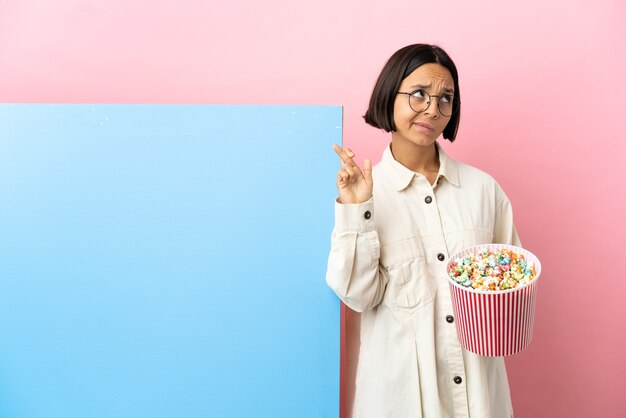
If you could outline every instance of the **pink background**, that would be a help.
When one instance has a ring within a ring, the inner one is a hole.
[[[381,1],[209,1],[179,0],[175,2],[60,0],[0,0],[0,102],[118,103],[331,104],[345,106],[344,140],[361,161],[368,156],[377,161],[389,137],[361,122],[373,84],[386,59],[399,47],[416,42],[438,43],[450,53],[459,68],[464,113],[457,141],[443,146],[455,158],[477,166],[493,175],[502,185],[513,203],[518,231],[525,246],[540,257],[543,267],[534,340],[527,350],[506,360],[517,417],[621,417],[625,414],[626,286],[621,255],[626,229],[620,215],[626,211],[623,118],[626,97],[625,8],[620,1],[456,1],[420,2],[404,0]],[[343,318],[346,329],[344,358],[354,351],[354,315],[347,311]],[[353,367],[348,361],[344,370],[345,397],[350,401]],[[304,170],[315,171],[315,164],[300,155]]]

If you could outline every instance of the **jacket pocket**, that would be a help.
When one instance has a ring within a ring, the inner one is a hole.
[[[414,309],[426,305],[434,299],[434,287],[428,273],[424,251],[419,237],[413,237],[408,239],[383,245],[381,249],[380,262],[382,267],[387,273],[389,278],[382,302],[389,306],[404,309]]]

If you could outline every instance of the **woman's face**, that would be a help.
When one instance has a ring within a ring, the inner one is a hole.
[[[430,104],[426,110],[419,113],[415,112],[409,105],[409,96],[405,94],[397,94],[394,105],[394,119],[396,130],[392,135],[392,141],[408,141],[416,145],[425,146],[432,145],[442,133],[450,119],[450,116],[442,116],[438,109],[438,97],[431,98]],[[417,68],[401,82],[399,92],[411,93],[417,90],[422,90],[433,96],[440,96],[447,93],[454,94],[454,81],[448,69],[439,64],[433,63],[428,63]]]

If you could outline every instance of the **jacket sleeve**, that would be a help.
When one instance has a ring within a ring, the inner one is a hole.
[[[513,222],[513,211],[510,201],[502,189],[498,186],[497,195],[494,227],[493,240],[494,243],[512,245],[521,247],[521,243]]]
[[[379,267],[380,246],[374,220],[374,202],[372,197],[369,201],[359,204],[335,204],[335,226],[332,233],[326,280],[329,286],[346,305],[355,311],[362,312],[372,309],[381,302],[388,279],[387,274]]]

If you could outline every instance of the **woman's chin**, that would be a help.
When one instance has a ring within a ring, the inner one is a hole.
[[[410,136],[396,135],[395,138],[392,134],[392,142],[396,142],[405,143],[408,145],[408,143],[418,146],[423,147],[428,147],[433,145],[436,141],[437,137],[434,137],[434,135],[426,135],[422,133],[416,133],[412,132]]]

